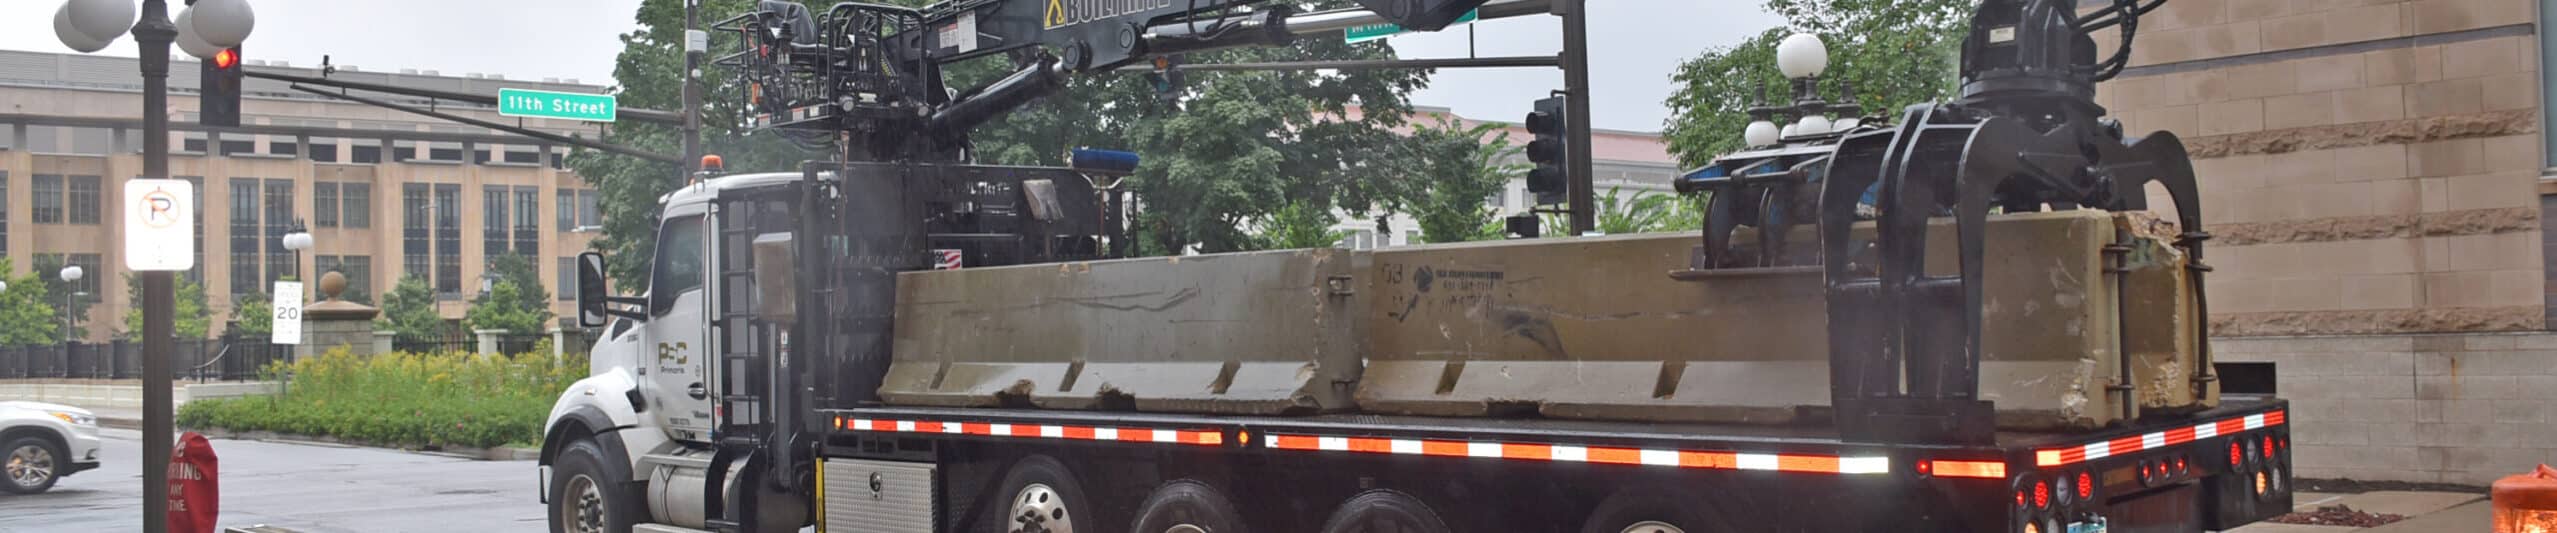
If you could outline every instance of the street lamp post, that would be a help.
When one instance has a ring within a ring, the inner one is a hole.
[[[141,0],[137,22],[133,0],[69,0],[56,12],[55,29],[63,44],[81,52],[98,51],[129,30],[136,40],[143,83],[144,151],[144,178],[167,179],[169,120],[166,79],[169,71],[169,49],[174,42],[186,41],[190,53],[205,54],[241,44],[254,28],[254,16],[247,0],[190,0],[188,9],[178,17],[188,23],[182,26],[171,21],[166,0]],[[143,286],[143,419],[144,487],[143,530],[148,533],[167,533],[167,467],[173,441],[171,426],[172,402],[170,358],[173,347],[173,272],[151,269],[138,274]]]
[[[299,281],[300,268],[302,253],[313,247],[313,238],[301,220],[297,218],[293,222],[288,231],[282,238],[282,246],[293,252],[293,261],[290,276]]]
[[[72,340],[78,324],[77,299],[86,293],[77,289],[77,283],[85,277],[85,270],[79,265],[68,265],[58,270],[58,277],[70,290],[65,293],[64,317],[66,322],[64,333],[64,337],[66,344]]]

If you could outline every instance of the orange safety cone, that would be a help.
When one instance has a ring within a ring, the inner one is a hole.
[[[2557,533],[2557,469],[2542,463],[2531,473],[2508,476],[2493,483],[2491,490],[2494,533]]]

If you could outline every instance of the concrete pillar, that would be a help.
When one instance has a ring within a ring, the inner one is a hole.
[[[386,354],[395,351],[394,344],[395,333],[390,331],[374,331],[372,342],[375,354]]]
[[[555,362],[564,360],[566,337],[564,328],[554,326],[548,330],[552,354]]]
[[[489,329],[473,330],[477,338],[478,347],[477,353],[481,355],[499,355],[499,336],[505,333],[505,330]]]

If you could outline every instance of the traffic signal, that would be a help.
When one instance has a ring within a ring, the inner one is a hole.
[[[1186,73],[1180,68],[1186,60],[1185,54],[1173,54],[1154,58],[1153,71],[1146,76],[1158,99],[1167,104],[1179,105],[1181,92],[1186,84]]]
[[[1536,166],[1527,175],[1527,188],[1535,197],[1535,205],[1548,205],[1564,203],[1569,181],[1568,117],[1565,97],[1558,95],[1536,102],[1524,125],[1534,138],[1526,147],[1526,156]]]
[[[243,74],[240,47],[235,46],[222,50],[201,62],[202,66],[199,105],[202,125],[211,126],[236,127],[240,125],[240,103]]]

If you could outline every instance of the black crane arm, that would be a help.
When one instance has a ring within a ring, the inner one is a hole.
[[[1280,45],[1292,38],[1289,3],[1262,0],[948,0],[920,8],[844,2],[815,14],[793,1],[764,0],[756,11],[721,22],[716,29],[741,39],[740,51],[718,60],[744,78],[752,129],[780,130],[806,143],[844,144],[859,159],[888,160],[945,157],[964,144],[967,131],[1060,88],[1070,74],[1111,69],[1173,54],[1235,47]],[[1419,30],[1443,29],[1490,0],[1357,0],[1375,19]],[[952,95],[939,74],[944,65],[999,54],[1010,56],[1017,71],[994,83]]]

